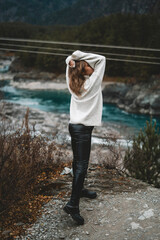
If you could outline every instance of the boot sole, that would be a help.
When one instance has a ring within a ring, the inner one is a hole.
[[[83,225],[84,223],[84,221],[78,220],[74,215],[73,213],[72,215],[72,213],[68,207],[66,206],[62,209],[68,214],[70,214],[74,221],[75,220],[78,224],[79,225]]]

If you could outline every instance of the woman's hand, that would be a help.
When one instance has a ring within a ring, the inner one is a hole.
[[[75,66],[75,61],[74,60],[70,60],[69,62],[69,66],[72,68],[76,67]]]

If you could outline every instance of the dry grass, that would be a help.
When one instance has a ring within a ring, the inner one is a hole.
[[[123,160],[125,152],[124,147],[123,149],[121,145],[118,141],[118,136],[109,136],[106,134],[104,134],[103,137],[106,142],[105,144],[102,144],[98,146],[93,150],[91,154],[92,160],[94,163],[94,159],[98,161],[98,165],[104,167],[102,168],[110,169],[114,169],[121,170],[123,166]]]
[[[35,194],[35,188],[37,184],[46,180],[48,177],[53,180],[58,178],[62,169],[70,163],[65,160],[69,159],[67,150],[66,150],[65,146],[58,145],[53,142],[49,142],[47,138],[42,137],[41,135],[37,136],[33,127],[33,131],[29,127],[29,108],[27,111],[21,128],[17,129],[7,124],[5,116],[1,112],[1,121],[0,125],[1,129],[0,138],[0,206],[0,216],[2,221],[0,228],[0,238],[4,237],[1,233],[8,228],[12,229],[10,237],[17,234],[21,230],[14,230],[21,227],[14,225],[18,222],[29,223],[34,222],[39,209],[43,203],[49,201],[52,196],[46,196],[42,194]],[[6,239],[12,239],[11,237]]]

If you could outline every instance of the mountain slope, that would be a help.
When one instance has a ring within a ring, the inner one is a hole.
[[[17,21],[30,23],[35,24],[42,24],[47,25],[46,18],[47,20],[48,16],[53,15],[55,12],[60,11],[70,6],[78,1],[79,0],[26,0],[19,0],[21,1],[13,0],[0,0],[0,22],[15,22]]]
[[[82,0],[23,0],[19,1],[15,0],[0,0],[0,22],[17,22],[15,21],[25,22],[33,24],[52,25],[58,24],[73,25],[81,24],[93,19],[115,13],[123,13],[125,14],[130,13],[134,14],[135,13],[141,14],[148,13],[160,13],[160,0],[92,0],[90,1]]]
[[[89,1],[83,0],[79,0],[79,1],[70,7],[71,8],[64,9],[52,15],[52,22],[55,24],[63,24],[74,25],[84,23],[88,21],[99,17],[108,15],[116,13],[129,14],[127,13],[137,14],[152,13],[156,13],[160,12],[160,1],[158,0],[95,0]],[[51,21],[51,19],[48,20]]]

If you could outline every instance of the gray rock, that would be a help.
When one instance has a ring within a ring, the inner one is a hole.
[[[119,98],[121,102],[122,100],[123,102],[123,99],[130,88],[130,86],[123,83],[111,83],[113,84],[106,85],[104,89],[103,90],[104,102],[108,102],[109,101],[113,103],[115,103],[119,102]]]
[[[121,83],[112,83],[108,84],[108,82],[103,89],[103,92],[104,102],[109,103],[113,103],[117,105],[119,107],[129,112],[136,113],[149,114],[156,115],[160,115],[160,86],[159,79],[157,80],[153,79],[155,80],[147,84],[138,84],[134,85]]]

